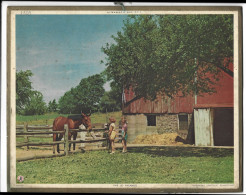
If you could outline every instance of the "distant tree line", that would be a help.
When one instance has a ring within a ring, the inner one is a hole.
[[[80,83],[77,86],[73,87],[68,91],[61,97],[59,98],[58,103],[55,99],[46,104],[43,97],[42,93],[33,89],[30,79],[33,74],[29,69],[25,71],[20,71],[16,73],[16,108],[17,114],[26,115],[39,115],[44,114],[48,112],[58,112],[62,114],[75,114],[83,112],[85,113],[94,112],[104,112],[117,111],[121,109],[121,91],[118,91],[116,87],[112,83],[110,91],[105,91],[103,86],[107,81],[105,73],[97,74],[81,79]]]

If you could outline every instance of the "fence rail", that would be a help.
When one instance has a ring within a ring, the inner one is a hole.
[[[39,158],[44,158],[56,156],[62,156],[67,155],[69,154],[68,150],[69,146],[69,144],[76,143],[89,143],[102,142],[106,141],[106,145],[108,145],[108,139],[102,137],[98,139],[94,134],[94,132],[104,132],[108,129],[102,128],[94,128],[90,131],[81,129],[69,129],[67,124],[64,125],[64,131],[54,131],[52,130],[52,126],[28,126],[27,122],[24,125],[20,125],[16,126],[16,136],[20,137],[21,136],[25,137],[24,138],[24,142],[22,142],[16,143],[16,147],[22,147],[26,146],[28,151],[30,145],[31,146],[53,146],[57,144],[64,144],[64,154],[62,155],[53,155],[55,154],[50,155],[46,155],[38,156],[27,158],[21,158],[17,159],[17,161],[34,159]],[[29,141],[29,137],[40,137],[46,135],[51,135],[50,138],[52,137],[53,134],[59,134],[61,133],[65,134],[64,135],[64,139],[63,141],[43,142],[31,142]],[[86,137],[82,140],[68,140],[68,132],[72,132],[70,131],[82,132],[86,132],[93,133],[93,139],[86,140]]]
[[[34,130],[47,129],[51,129],[54,127],[52,126],[46,126],[48,125],[42,126],[41,125],[35,126],[29,126],[28,124],[28,130]],[[18,125],[17,124],[16,129],[24,129],[25,127],[25,125]]]

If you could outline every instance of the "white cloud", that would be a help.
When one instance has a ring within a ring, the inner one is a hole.
[[[70,90],[71,87],[63,85],[65,86],[61,87],[55,87],[56,85],[55,83],[51,83],[46,80],[43,78],[42,78],[36,74],[35,74],[31,77],[30,81],[31,79],[33,89],[39,91],[43,94],[44,98],[44,101],[47,103],[52,100],[54,99],[58,100],[61,96],[63,96],[66,91]]]

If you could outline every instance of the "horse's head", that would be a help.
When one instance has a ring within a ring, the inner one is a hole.
[[[90,116],[92,114],[87,115],[83,113],[81,113],[82,117],[82,123],[86,128],[87,130],[91,130],[92,128]]]

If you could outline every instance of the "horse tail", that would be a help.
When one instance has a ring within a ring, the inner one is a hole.
[[[57,117],[57,119],[56,117],[53,123],[53,129],[52,127],[53,131],[58,131],[59,129],[58,124],[61,119],[61,117]],[[58,133],[54,133],[53,136],[53,141],[59,141],[59,134]],[[55,154],[55,145],[53,145],[53,154]],[[58,146],[59,144],[57,144],[57,148],[58,148],[60,147]],[[58,151],[59,149],[56,150]]]

